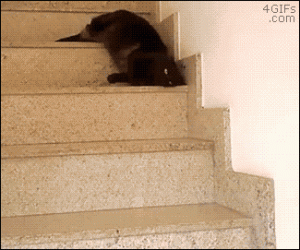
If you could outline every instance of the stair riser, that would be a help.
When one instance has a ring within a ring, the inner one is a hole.
[[[30,215],[38,214],[71,212],[136,207],[204,203],[213,201],[213,165],[212,154],[210,150],[187,151],[143,153],[79,156],[12,159],[1,160],[1,216]]]
[[[161,234],[137,236],[120,237],[85,240],[73,240],[40,244],[19,244],[15,242],[16,245],[9,245],[5,244],[0,246],[4,249],[32,249],[36,248],[43,249],[60,249],[64,248],[83,249],[117,249],[121,248],[132,249],[168,249],[172,248],[177,249],[252,249],[251,236],[251,228],[247,227],[245,228],[226,229],[220,230],[198,231],[193,232]]]
[[[103,13],[92,13],[94,14],[86,13],[54,13],[32,12],[1,12],[1,42],[9,42],[13,45],[18,44],[23,44],[35,42],[40,43],[55,41],[61,38],[76,34],[82,31],[85,26],[90,23],[91,19]],[[146,19],[149,15],[141,15]]]
[[[155,93],[95,94],[51,95],[1,96],[1,143],[5,145],[24,144],[70,142],[118,140],[135,139],[182,138],[187,135],[186,104],[186,93]]]
[[[1,69],[2,79],[1,84],[14,85],[31,85],[35,84],[40,85],[71,86],[98,86],[102,84],[108,84],[106,78],[109,74],[118,72],[117,68],[114,65],[106,49],[100,48],[5,48],[1,49]]]

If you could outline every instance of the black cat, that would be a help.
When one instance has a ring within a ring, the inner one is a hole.
[[[57,42],[68,42],[72,41],[89,42],[96,42],[103,43],[105,48],[107,49],[116,65],[121,73],[110,74],[107,79],[110,83],[121,82],[127,82],[134,86],[162,86],[169,87],[181,85],[185,85],[184,80],[177,67],[173,59],[168,56],[167,48],[162,41],[155,29],[144,19],[131,12],[124,10],[120,10],[112,12],[93,18],[90,24],[86,26],[83,31],[76,35],[57,40]]]

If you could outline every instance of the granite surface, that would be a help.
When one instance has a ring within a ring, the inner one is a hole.
[[[147,153],[133,153],[73,156],[1,159],[1,216],[8,216],[55,213],[136,207],[202,203],[213,201],[213,163],[211,150],[196,150],[192,151],[157,152]]]
[[[207,247],[216,248],[233,248],[250,248],[252,231],[249,227],[252,223],[252,219],[232,210],[214,203],[206,204],[187,205],[159,207],[149,207],[129,209],[94,211],[76,213],[58,214],[52,214],[36,216],[24,216],[5,218],[1,219],[1,246],[6,248],[53,247],[77,248],[108,247],[111,240],[115,241],[114,247],[130,247],[135,248],[148,247],[157,248],[161,243],[164,247],[189,248],[203,248]]]
[[[49,95],[21,95],[1,96],[1,141],[2,145],[73,142],[98,141],[115,140],[144,139],[181,138],[186,137],[187,133],[186,106],[186,93],[177,92],[171,93],[166,92],[156,93],[140,93],[111,94],[83,94]]]
[[[253,241],[256,246],[261,249],[276,249],[275,222],[275,207],[274,186],[274,182],[272,179],[246,174],[229,171],[219,172],[215,179],[215,184],[216,200],[218,203],[249,215],[253,218]]]
[[[44,95],[55,94],[105,94],[128,93],[158,93],[156,92],[171,93],[178,92],[187,93],[187,86],[179,86],[172,88],[166,88],[159,86],[131,86],[127,83],[120,83],[112,84],[104,83],[100,85],[96,85],[96,82],[87,82],[86,84],[74,85],[59,85],[35,84],[9,84],[1,83],[1,95],[36,95],[40,94]]]
[[[217,248],[226,249],[251,249],[250,229],[230,229],[226,230],[219,230],[183,233],[140,236],[115,238],[91,241],[77,241],[73,242],[73,248],[84,249],[88,248],[97,249],[101,248],[116,249],[124,248],[129,249],[179,249],[219,249]]]
[[[201,61],[201,53],[197,53],[197,54],[191,56],[180,60],[178,62],[179,67],[185,79],[188,84],[188,115],[189,125],[191,125],[193,120],[200,109],[201,111],[202,105],[202,81],[201,72],[202,68]]]
[[[26,10],[28,11],[32,10],[37,11],[77,11],[86,12],[107,11],[111,11],[119,9],[126,9],[131,11],[135,11],[150,12],[154,11],[155,6],[152,1],[1,1],[1,10]]]
[[[230,114],[228,109],[224,108],[211,108],[207,109],[203,108],[197,111],[196,111],[188,116],[188,136],[191,138],[210,140],[214,142],[214,151],[215,171],[221,170],[232,170],[231,157],[230,119]]]
[[[203,204],[149,207],[125,209],[118,209],[64,213],[26,216],[2,217],[1,222],[1,238],[11,243],[18,238],[20,243],[24,244],[37,243],[45,243],[50,242],[49,237],[50,235],[54,241],[62,241],[100,238],[115,237],[134,236],[150,234],[173,233],[193,231],[224,229],[247,227],[252,225],[252,219],[242,214],[215,203],[201,203]]]
[[[4,249],[76,249],[119,249],[123,248],[128,249],[167,249],[171,248],[178,249],[252,249],[251,240],[251,228],[237,228],[235,229],[202,231],[179,233],[162,234],[138,236],[118,237],[100,239],[82,240],[78,240],[63,242],[56,242],[37,244],[12,244],[1,243],[1,248]]]
[[[103,10],[97,11],[98,10],[90,11],[74,11],[76,12],[69,11],[63,12],[55,11],[24,11],[1,11],[1,41],[10,42],[11,44],[20,43],[24,44],[34,42],[44,43],[45,42],[55,41],[61,38],[77,34],[83,30],[87,24],[91,23],[91,19],[104,13]],[[155,17],[147,12],[137,13],[152,23]],[[29,3],[33,1],[20,1],[18,2]],[[13,4],[14,2],[8,1]]]
[[[59,47],[59,43],[46,43],[44,46],[40,44],[38,48],[33,45],[25,47],[5,48],[1,48],[1,75],[2,79],[1,84],[22,86],[41,85],[46,85],[52,88],[56,86],[56,88],[61,87],[75,86],[80,87],[106,85],[108,84],[106,78],[109,74],[118,72],[107,51],[102,46],[95,43],[93,47],[80,43],[83,47],[74,47],[72,43],[67,43],[71,47]]]
[[[189,124],[189,136],[194,138],[210,140],[214,141],[214,197],[216,202],[241,212],[250,216],[254,219],[253,244],[258,248],[276,248],[275,223],[275,209],[274,182],[272,179],[263,177],[234,172],[232,168],[231,157],[230,130],[230,114],[228,109],[216,108],[211,109],[203,109],[194,114],[193,118],[188,120]]]
[[[55,156],[85,155],[113,154],[116,153],[140,153],[153,152],[176,151],[201,150],[213,150],[213,142],[209,141],[184,138],[176,139],[133,140],[111,141],[85,142],[64,143],[58,144],[43,144],[21,145],[1,146],[1,158],[4,159],[15,158]]]

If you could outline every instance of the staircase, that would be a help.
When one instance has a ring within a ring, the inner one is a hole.
[[[178,13],[160,23],[156,23],[157,3],[145,1],[98,2],[38,1],[1,1],[1,248],[231,248],[275,248],[274,201],[274,191],[273,180],[234,172],[231,167],[229,110],[220,108],[206,109],[201,108],[201,58],[199,54],[181,60],[178,46]],[[173,88],[153,87],[129,87],[123,84],[109,86],[106,80],[107,75],[117,71],[108,54],[101,44],[87,43],[54,43],[57,39],[78,33],[93,16],[117,9],[125,9],[133,11],[147,19],[157,28],[182,70],[188,85]]]

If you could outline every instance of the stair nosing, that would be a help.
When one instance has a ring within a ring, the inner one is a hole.
[[[215,203],[203,203],[201,204],[194,204],[156,207],[131,208],[108,210],[76,212],[74,213],[20,216],[1,218],[1,241],[13,241],[17,238],[20,244],[45,243],[45,241],[59,241],[97,239],[111,237],[116,237],[133,236],[154,234],[181,233],[194,231],[226,229],[248,227],[252,225],[252,219],[234,210]],[[48,225],[51,229],[43,227],[43,223]],[[24,228],[28,228],[25,236]],[[38,235],[38,230],[44,231]],[[13,231],[14,229],[20,232]]]
[[[174,138],[172,139],[148,139],[113,141],[80,142],[51,143],[8,145],[1,145],[1,159],[29,158],[46,157],[76,156],[81,155],[94,155],[111,154],[134,153],[144,153],[165,152],[178,151],[201,150],[213,150],[213,142],[209,141],[189,138]]]
[[[130,94],[153,93],[188,93],[188,86],[179,86],[175,87],[167,88],[160,86],[128,86],[127,84],[117,83],[110,86],[108,85],[97,85],[94,83],[87,86],[54,86],[43,84],[38,85],[34,84],[22,85],[16,85],[14,90],[11,85],[7,84],[2,84],[1,87],[1,96],[30,96],[39,95],[37,96],[46,95],[79,95],[83,94],[87,95],[104,94]],[[9,89],[5,89],[7,85]]]
[[[26,12],[33,13],[31,12],[38,13],[63,13],[61,14],[65,13],[84,14],[103,14],[108,13],[113,11],[114,10],[102,11],[104,10],[96,11],[78,10],[54,10],[56,9],[50,10],[38,10],[30,9],[32,10],[20,9],[21,10],[13,9],[1,9],[1,12]],[[143,11],[135,10],[131,12],[133,12],[140,15],[150,15],[153,14],[149,11]]]
[[[21,42],[23,43],[8,41],[1,41],[1,48],[12,49],[64,49],[105,49],[103,43],[91,42],[57,42],[53,41],[35,42]]]

